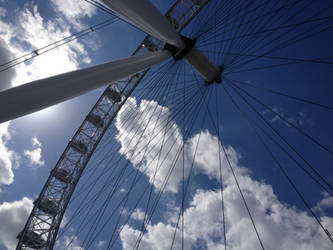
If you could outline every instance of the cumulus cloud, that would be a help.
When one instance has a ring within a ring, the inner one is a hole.
[[[23,228],[33,206],[33,201],[27,197],[23,197],[21,200],[10,202],[5,202],[0,205],[0,243],[8,249],[10,250],[15,249],[17,242],[16,237]]]
[[[145,214],[140,208],[136,208],[138,209],[135,209],[131,215],[131,219],[141,221],[144,219],[145,215]]]
[[[42,145],[37,138],[38,137],[33,137],[32,139],[32,143],[33,149],[31,150],[26,150],[24,151],[24,155],[27,156],[30,162],[33,166],[42,166],[46,163],[42,160]]]
[[[1,63],[7,62],[11,59],[18,57],[35,50],[39,53],[44,51],[37,51],[37,49],[56,42],[71,35],[71,26],[69,21],[49,19],[44,18],[40,13],[37,5],[31,3],[25,5],[23,9],[18,9],[18,15],[14,23],[9,22],[0,17],[0,35],[1,33],[0,47]],[[0,88],[4,89],[10,86],[16,86],[28,82],[77,69],[82,63],[90,63],[90,59],[84,45],[77,40],[71,42],[54,49],[25,63],[20,64],[15,67],[1,73],[1,84]],[[76,8],[67,8],[69,10]]]
[[[251,176],[251,171],[240,164],[241,154],[229,145],[224,145],[231,163],[237,174],[237,177],[263,243],[267,249],[331,249],[331,244],[327,236],[313,218],[306,212],[280,201],[274,193],[273,187],[262,181],[254,180]],[[117,138],[122,146],[121,153],[133,163],[134,167],[143,172],[152,180],[152,169],[149,165],[157,166],[154,157],[160,148],[153,143],[149,143],[152,135],[157,135],[160,146],[163,138],[155,133],[154,127],[168,127],[162,117],[170,117],[170,110],[152,101],[141,101],[139,106],[133,97],[124,108],[117,119],[116,126],[119,131]],[[197,189],[191,198],[189,205],[184,212],[184,235],[185,249],[222,249],[224,245],[223,226],[221,207],[221,194],[219,189],[211,190]],[[221,159],[223,174],[223,188],[225,207],[225,218],[226,234],[228,249],[261,249],[258,240],[228,165],[226,157],[221,153]],[[207,131],[201,131],[190,138],[185,144],[186,157],[185,161],[189,161],[193,155],[198,141],[200,139],[194,164],[197,174],[203,174],[219,182],[219,162],[218,157],[219,151],[218,138]],[[179,208],[175,207],[162,216],[165,220],[148,224],[140,245],[140,249],[170,249],[171,244],[177,221]],[[141,232],[127,223],[120,234],[123,249],[133,249]],[[179,148],[182,144],[182,135],[176,123],[172,122],[169,127],[173,132],[168,132],[167,137],[172,139],[174,132],[177,137],[172,142]],[[168,191],[177,192],[179,187],[179,173],[170,177]],[[333,231],[333,218],[323,214],[320,218],[327,230]],[[168,175],[162,167],[158,172],[159,182],[154,183],[156,189],[161,189],[160,182]],[[331,207],[331,198],[325,196],[322,201],[318,202],[317,208]],[[136,130],[141,131],[143,136],[139,136],[133,144],[127,137],[134,135]],[[180,233],[178,231],[174,245],[174,249],[181,249]],[[131,114],[134,114],[128,129],[124,122]],[[134,217],[144,218],[144,214],[135,213]],[[144,113],[152,115],[145,118],[139,117]],[[168,158],[174,158],[178,153],[173,152]],[[136,144],[141,151],[135,154]],[[130,145],[129,150],[125,151],[125,145]],[[173,161],[169,160],[164,169]],[[147,124],[147,120],[151,120],[151,124]],[[164,116],[158,115],[160,111]],[[171,146],[166,143],[167,148]],[[145,153],[151,151],[155,153]],[[149,170],[144,172],[144,168]]]
[[[0,124],[0,187],[1,189],[1,185],[7,185],[11,184],[14,180],[13,166],[18,165],[19,163],[19,156],[13,151],[9,149],[8,150],[7,144],[10,139],[10,134],[8,129],[10,122],[8,122]]]
[[[290,123],[291,124],[295,126],[299,127],[307,125],[313,126],[313,121],[303,112],[302,111],[296,112],[298,113],[293,116],[289,116],[284,113],[282,109],[276,107],[271,109],[275,112],[273,112],[269,110],[266,110],[262,113],[271,115],[270,121],[274,123],[277,122],[281,122],[279,123],[283,124],[288,127],[291,127]],[[277,114],[278,114],[286,120],[287,121],[285,121],[278,116]]]
[[[55,248],[59,249],[76,250],[83,250],[86,249],[81,246],[81,241],[75,236],[71,236],[65,235],[62,239],[57,241],[55,247]]]
[[[120,153],[124,155],[139,170],[149,177],[149,180],[157,190],[161,190],[167,177],[168,181],[165,187],[165,191],[176,193],[183,178],[182,173],[182,159],[183,141],[181,132],[172,119],[170,110],[166,107],[161,106],[157,102],[153,101],[142,100],[139,105],[136,100],[137,99],[130,97],[117,115],[116,126],[119,132],[116,137],[121,145]],[[217,159],[218,141],[216,137],[211,136],[208,131],[204,131],[202,137],[198,134],[184,143],[185,158],[184,173],[186,178],[188,177],[194,153],[198,140],[200,139],[196,160],[197,166],[197,170],[204,173],[211,178],[217,178],[219,172],[218,168],[215,168]],[[232,161],[238,162],[238,155],[234,149],[227,147],[227,151]],[[127,123],[129,116],[131,123]],[[225,163],[227,159],[221,159]],[[242,171],[248,171],[243,168]]]
[[[69,22],[70,23],[74,24],[76,28],[82,28],[81,18],[86,17],[92,17],[96,12],[96,7],[84,1],[68,0],[53,0],[52,2],[58,11],[64,15],[65,17]]]
[[[4,17],[6,14],[6,9],[2,7],[0,7],[0,17]]]
[[[13,67],[7,70],[2,72],[1,73],[0,91],[2,91],[11,87],[12,80],[16,77],[16,72]],[[4,40],[0,38],[0,65],[4,64],[13,59],[14,59],[14,57],[13,53],[9,50],[8,49],[5,40]],[[1,16],[1,8],[0,10],[0,18]]]
[[[120,152],[138,169],[146,174],[149,178],[150,183],[154,183],[155,189],[162,189],[165,178],[171,170],[170,166],[174,166],[173,171],[169,178],[167,185],[165,186],[165,190],[171,192],[177,192],[179,183],[182,181],[182,169],[180,166],[182,162],[180,154],[182,149],[183,142],[181,133],[178,127],[172,122],[170,122],[171,116],[170,110],[157,104],[157,102],[144,100],[138,105],[135,98],[129,98],[124,105],[118,114],[116,122],[116,126],[119,131],[116,137],[122,146]],[[128,117],[132,117],[130,125],[124,125]],[[188,166],[186,166],[185,174],[188,175]],[[136,150],[138,147],[140,151]]]
[[[41,147],[42,145],[39,141],[37,137],[35,135],[32,139],[32,145],[37,147]]]
[[[328,209],[333,208],[333,197],[330,196],[326,193],[323,194],[324,198],[317,203],[314,209],[315,210],[321,213],[321,214],[325,214],[325,211]]]
[[[107,240],[102,240],[98,242],[97,245],[98,248],[101,249],[103,248],[104,245],[105,247],[106,241]]]

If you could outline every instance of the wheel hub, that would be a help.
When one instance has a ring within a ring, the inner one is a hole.
[[[210,85],[215,82],[217,83],[221,83],[222,79],[221,75],[224,70],[224,66],[217,66],[203,53],[195,46],[196,42],[196,39],[191,39],[180,35],[186,47],[180,49],[172,45],[166,44],[164,48],[172,53],[174,60],[178,60],[183,59],[195,69],[205,80],[205,85]]]

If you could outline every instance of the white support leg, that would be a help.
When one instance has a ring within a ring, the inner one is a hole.
[[[179,48],[183,48],[184,44],[182,40],[168,21],[165,16],[163,16],[149,0],[102,0],[102,2],[115,12],[117,13],[135,26],[154,37],[160,40]]]
[[[194,68],[205,80],[207,84],[211,83],[215,81],[219,81],[220,80],[216,80],[220,77],[221,73],[221,69],[214,64],[214,63],[210,61],[208,57],[206,56],[199,50],[195,47],[194,47],[185,55],[184,60]]]
[[[35,81],[0,92],[0,123],[43,109],[83,94],[87,92],[109,84],[146,69],[171,57],[170,51],[159,51],[131,57],[114,61],[84,69],[78,70],[39,80]]]

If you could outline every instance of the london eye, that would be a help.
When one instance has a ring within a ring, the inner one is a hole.
[[[101,11],[108,12],[111,18],[110,24],[119,19],[147,33],[134,52],[129,52],[130,57],[36,81],[0,92],[0,121],[4,122],[31,113],[102,87],[103,91],[53,166],[48,166],[50,174],[34,203],[27,221],[17,236],[17,249],[333,249],[332,188],[333,139],[332,128],[332,114],[333,14],[331,1],[281,0],[228,1],[214,0],[175,0],[163,14],[148,0],[86,0]],[[20,60],[2,64],[2,71],[15,66]],[[42,56],[43,49],[32,51],[31,57]],[[100,27],[88,28],[87,34]],[[79,241],[80,248],[72,248]]]

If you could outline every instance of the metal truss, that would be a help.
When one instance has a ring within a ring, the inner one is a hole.
[[[88,162],[106,131],[125,102],[149,70],[147,69],[119,82],[110,84],[105,90],[97,102],[88,114],[85,119],[68,144],[49,176],[39,196],[35,202],[31,213],[26,223],[24,228],[18,236],[19,241],[16,249],[53,249],[60,224],[73,192]],[[165,15],[179,33],[200,11],[210,0],[178,0]],[[149,36],[147,36],[132,55],[144,54],[148,51],[157,51],[162,49],[165,44]]]

